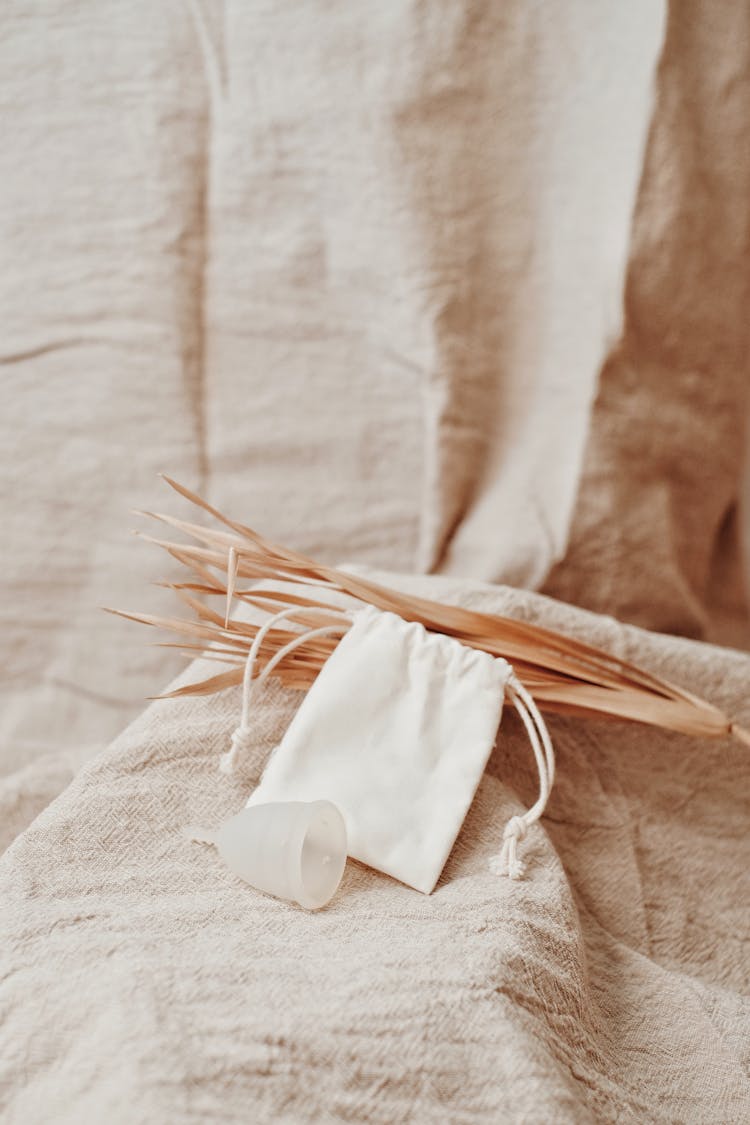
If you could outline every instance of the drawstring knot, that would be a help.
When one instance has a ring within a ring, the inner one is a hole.
[[[230,750],[224,754],[220,760],[219,769],[226,774],[232,774],[239,756],[245,754],[251,747],[254,731],[248,726],[239,725],[232,735]]]
[[[493,866],[498,874],[505,875],[514,880],[520,879],[524,872],[524,864],[519,860],[517,852],[518,846],[526,837],[528,830],[528,824],[522,816],[514,815],[509,821],[505,828],[503,835],[503,845],[499,856]]]
[[[528,831],[528,826],[524,818],[518,815],[514,815],[507,824],[503,834],[503,840],[506,841],[514,840],[520,843],[525,839]]]

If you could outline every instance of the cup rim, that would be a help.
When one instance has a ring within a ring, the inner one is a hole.
[[[289,865],[288,876],[295,898],[299,905],[308,910],[314,910],[324,907],[334,896],[341,882],[347,858],[347,833],[345,820],[340,810],[333,802],[324,799],[303,803],[305,813],[297,818],[292,836],[289,841]],[[343,846],[337,863],[338,871],[334,868],[330,893],[323,903],[309,892],[302,875],[302,861],[305,839],[315,819],[324,813],[334,818],[340,828]]]

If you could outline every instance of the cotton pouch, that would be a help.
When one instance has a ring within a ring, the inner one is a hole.
[[[349,855],[424,893],[431,893],[456,840],[493,748],[511,670],[509,663],[394,615],[368,606],[352,613],[350,627],[324,665],[277,748],[272,753],[261,780],[248,802],[248,806],[273,802],[328,800],[338,806],[346,823]]]

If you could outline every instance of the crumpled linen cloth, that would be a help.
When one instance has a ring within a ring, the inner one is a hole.
[[[523,844],[529,874],[516,884],[490,872],[506,820],[535,797],[533,762],[521,726],[508,708],[486,775],[437,888],[429,898],[351,861],[331,907],[313,915],[252,891],[226,871],[214,851],[182,838],[183,825],[215,823],[241,806],[295,707],[296,696],[273,686],[258,705],[255,746],[241,774],[228,778],[216,769],[239,714],[239,693],[153,704],[106,752],[93,759],[0,860],[0,1111],[4,1123],[307,1121],[394,1122],[690,1122],[723,1125],[750,1117],[750,976],[748,899],[750,782],[746,748],[730,741],[697,740],[632,724],[550,717],[559,773],[546,816]],[[709,697],[741,721],[750,721],[750,658],[740,653],[648,633],[528,593],[443,579],[397,579],[403,589],[543,623],[604,646]]]
[[[746,5],[720,0],[529,3],[525,0],[402,0],[354,13],[350,3],[196,0],[163,6],[148,0],[9,0],[0,10],[0,373],[0,518],[5,533],[0,595],[0,805],[41,804],[70,773],[68,763],[105,746],[140,710],[144,698],[181,668],[173,653],[147,647],[140,632],[100,613],[100,604],[171,614],[171,595],[148,584],[179,573],[127,537],[130,508],[184,510],[157,485],[163,469],[274,539],[324,559],[458,575],[532,588],[660,631],[717,637],[711,593],[714,555],[737,562],[736,513],[747,426],[750,146],[745,76],[750,65],[750,22]],[[740,615],[737,565],[718,584]]]

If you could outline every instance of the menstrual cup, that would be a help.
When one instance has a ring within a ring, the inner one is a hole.
[[[193,839],[214,844],[228,867],[241,878],[256,888],[277,897],[296,902],[305,909],[314,910],[326,905],[333,896],[341,880],[347,856],[347,835],[344,819],[336,806],[325,800],[310,802],[289,802],[260,804],[245,808],[214,830],[191,829],[186,833]]]

